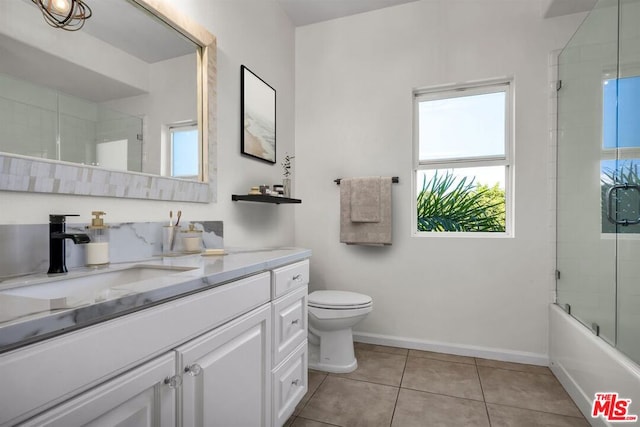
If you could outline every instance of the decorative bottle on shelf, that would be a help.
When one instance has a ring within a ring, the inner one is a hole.
[[[284,178],[283,181],[283,196],[289,198],[291,197],[291,179],[289,178]]]
[[[284,193],[284,197],[290,198],[292,197],[291,190],[291,179],[290,177],[291,173],[290,168],[291,170],[291,160],[296,156],[290,156],[287,154],[284,158],[282,164],[284,171],[283,176],[284,174],[283,185]]]
[[[104,265],[109,263],[109,228],[104,223],[102,216],[106,214],[104,211],[93,211],[92,214],[94,217],[91,222],[91,226],[87,226],[88,234],[91,242],[86,244],[86,264],[89,266]]]

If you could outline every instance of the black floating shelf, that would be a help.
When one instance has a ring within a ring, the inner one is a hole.
[[[280,197],[268,195],[237,195],[233,194],[232,197],[232,201],[244,201],[265,203],[282,204],[301,204],[303,200],[284,197]]]

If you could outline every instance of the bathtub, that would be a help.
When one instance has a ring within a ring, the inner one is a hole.
[[[593,426],[640,425],[640,366],[595,335],[583,325],[554,303],[550,307],[550,345],[549,349],[550,361],[550,368],[570,395],[586,418]],[[592,403],[596,392],[617,392],[620,398],[632,399],[628,413],[638,415],[638,421],[634,423],[610,423],[599,417],[595,419],[591,417]]]

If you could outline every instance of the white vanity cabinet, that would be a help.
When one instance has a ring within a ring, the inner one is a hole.
[[[164,426],[279,427],[289,418],[307,390],[307,288],[310,262],[306,260],[236,280],[214,288],[178,298],[158,305],[5,353],[0,355],[0,377],[4,379],[0,391],[0,427],[19,425],[30,426]]]
[[[167,354],[144,364],[107,382],[22,424],[20,426],[47,427],[90,426],[95,427],[128,426],[153,427],[171,427],[175,425],[175,404],[176,394],[175,359],[173,354]]]
[[[197,427],[201,426],[220,427],[246,426],[269,427],[271,407],[270,394],[271,343],[270,329],[271,308],[268,303],[260,308],[177,348],[176,353],[183,376],[182,393],[182,418],[184,427]]]
[[[215,288],[179,298],[156,306],[94,325],[48,340],[40,342],[0,355],[0,373],[4,386],[0,388],[0,426],[12,426],[69,401],[81,397],[107,382],[140,366],[156,357],[168,354],[175,358],[174,349],[208,332],[223,328],[245,314],[262,307],[270,309],[271,291],[269,271],[228,283]],[[181,381],[185,375],[176,369],[174,361],[174,368]],[[182,389],[180,385],[177,392],[179,399]]]
[[[293,413],[297,404],[301,401],[308,389],[307,357],[307,302],[309,275],[309,260],[300,262],[279,268],[272,271],[273,356],[272,379],[272,427],[281,427]]]

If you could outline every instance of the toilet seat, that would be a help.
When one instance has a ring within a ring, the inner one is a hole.
[[[348,310],[366,308],[370,307],[372,304],[372,298],[369,296],[353,292],[343,291],[323,290],[321,291],[315,291],[308,295],[308,306],[311,307],[323,309],[340,310]]]

